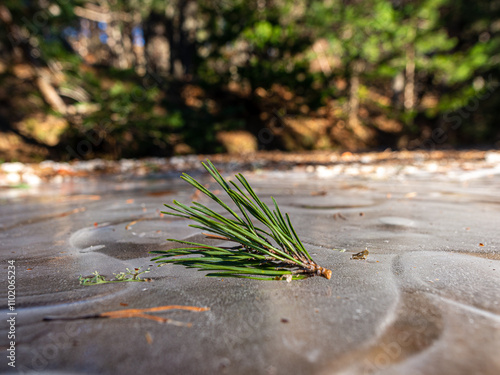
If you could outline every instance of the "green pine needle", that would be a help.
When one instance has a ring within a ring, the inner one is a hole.
[[[275,199],[272,198],[274,209],[270,208],[260,199],[242,174],[237,174],[236,178],[241,186],[232,181],[227,182],[212,163],[208,159],[206,164],[202,163],[205,168],[226,193],[238,209],[239,214],[192,177],[185,173],[180,177],[221,206],[228,215],[227,217],[197,202],[193,202],[191,207],[174,200],[172,205],[164,205],[171,210],[162,213],[192,220],[197,223],[189,226],[205,231],[206,238],[231,241],[240,245],[232,247],[212,246],[201,243],[171,239],[167,240],[187,246],[162,251],[153,251],[157,256],[151,260],[162,264],[171,263],[184,265],[190,268],[196,268],[209,271],[220,271],[207,274],[207,276],[248,278],[262,280],[295,280],[317,275],[330,279],[332,274],[331,270],[321,267],[314,262],[300,240],[287,214],[283,215]],[[252,219],[261,224],[265,229],[255,226]]]

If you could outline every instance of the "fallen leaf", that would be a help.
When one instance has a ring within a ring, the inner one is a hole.
[[[150,332],[146,332],[145,337],[148,344],[151,345],[153,343],[153,339],[151,334]]]
[[[84,207],[80,207],[82,208],[76,208],[70,211],[67,211],[59,214],[54,217],[63,217],[71,215],[77,213],[86,211],[86,208]]]
[[[101,196],[97,195],[71,195],[73,196],[68,196],[59,198],[57,201],[59,202],[63,202],[77,200],[100,200],[101,198]]]
[[[321,191],[314,191],[309,194],[312,196],[323,196],[327,195],[327,192],[323,190]]]
[[[364,260],[368,257],[369,253],[369,252],[366,248],[364,251],[360,252],[357,253],[352,255],[351,259]]]
[[[340,213],[337,213],[333,215],[334,220],[340,219],[339,218],[343,220],[347,220],[347,218]]]
[[[126,204],[133,204],[134,203],[134,199],[127,199],[126,202]]]
[[[151,312],[158,312],[176,309],[178,310],[193,311],[198,312],[211,310],[207,307],[201,307],[177,305],[167,305],[158,307],[139,309],[129,309],[110,311],[102,313],[79,316],[60,317],[56,316],[49,316],[44,318],[44,320],[76,320],[81,319],[104,318],[116,319],[121,318],[142,318],[155,321],[161,323],[166,323],[181,326],[191,327],[192,323],[186,323],[177,321],[170,319],[147,314]]]
[[[137,220],[135,220],[126,225],[125,229],[128,230],[130,229],[130,227],[137,223]]]
[[[141,218],[136,220],[135,220],[126,225],[125,229],[128,230],[134,225],[138,222],[143,220],[145,219]]]
[[[199,190],[197,190],[192,194],[191,199],[193,201],[197,201],[199,198],[201,194],[201,191]]]

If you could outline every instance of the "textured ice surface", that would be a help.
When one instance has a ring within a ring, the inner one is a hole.
[[[85,184],[66,184],[43,188],[40,193],[1,200],[0,243],[2,263],[15,258],[17,269],[17,364],[20,371],[48,374],[134,374],[138,373],[235,374],[500,374],[500,176],[494,172],[433,175],[417,170],[401,178],[385,175],[374,166],[373,173],[328,174],[326,168],[304,172],[267,172],[245,175],[268,204],[272,194],[285,212],[289,212],[300,237],[318,263],[333,270],[332,280],[313,278],[291,283],[203,277],[204,273],[179,266],[151,267],[153,282],[79,286],[78,275],[89,275],[96,270],[109,277],[128,268],[152,266],[150,251],[172,247],[165,238],[203,240],[201,235],[183,220],[161,215],[162,205],[176,199],[188,203],[194,192],[190,187],[170,179],[89,182]],[[210,312],[167,312],[160,315],[194,324],[189,328],[138,319],[93,319],[69,321],[42,321],[48,315],[82,315],[126,308],[144,308],[171,304],[209,306]],[[368,260],[351,260],[351,255],[368,247]],[[0,371],[9,371],[5,359],[0,362]],[[1,285],[7,285],[4,271]],[[4,325],[0,335],[7,337]]]

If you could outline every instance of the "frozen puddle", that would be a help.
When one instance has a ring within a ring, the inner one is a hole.
[[[163,204],[175,199],[188,204],[193,197],[206,204],[205,198],[193,196],[194,190],[170,178],[130,179],[123,183],[108,179],[87,185],[54,185],[23,197],[9,193],[1,202],[0,239],[2,261],[16,259],[17,359],[23,370],[49,374],[97,373],[102,374],[130,373],[249,374],[500,374],[500,246],[499,175],[493,165],[491,171],[459,173],[436,164],[434,168],[407,167],[399,175],[394,165],[394,175],[365,159],[359,173],[342,174],[338,167],[244,174],[268,204],[273,194],[318,263],[333,270],[331,280],[316,277],[293,283],[204,277],[205,272],[176,265],[156,267],[149,252],[174,247],[166,238],[205,241],[204,236],[184,220],[162,214]],[[43,321],[45,315],[79,316],[123,309],[147,308],[166,305],[186,305],[211,308],[205,313],[174,311],[156,315],[193,324],[189,327],[170,325],[144,319],[81,319],[65,321]],[[80,286],[77,277],[99,271],[103,276],[139,267],[151,268],[152,283],[126,283]],[[367,260],[353,260],[350,255],[368,248]],[[6,361],[0,361],[0,372],[7,372]]]

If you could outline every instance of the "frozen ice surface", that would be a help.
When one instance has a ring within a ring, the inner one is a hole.
[[[4,194],[0,201],[0,251],[5,271],[8,260],[16,260],[16,371],[8,367],[5,358],[0,363],[0,371],[53,374],[136,374],[140,373],[229,374],[500,374],[500,174],[494,169],[453,171],[436,164],[416,168],[378,167],[365,158],[358,166],[295,169],[290,171],[244,173],[267,203],[273,195],[283,210],[289,213],[301,239],[320,265],[333,269],[332,280],[317,277],[290,283],[204,277],[204,272],[173,265],[157,268],[149,251],[173,247],[164,239],[173,238],[203,241],[201,234],[181,219],[162,215],[163,205],[175,199],[186,203],[192,200],[194,191],[176,178],[101,179],[41,186],[33,193]],[[44,316],[75,316],[129,308],[143,308],[178,304],[211,308],[206,312],[170,311],[158,315],[194,324],[189,328],[140,319],[85,319],[66,321],[43,321]],[[125,283],[80,287],[77,277],[97,271],[109,277],[128,268],[151,267],[152,283]],[[351,260],[351,255],[368,247],[369,253],[367,260]],[[6,286],[7,271],[2,272],[2,285]],[[0,335],[8,336],[4,324]]]

